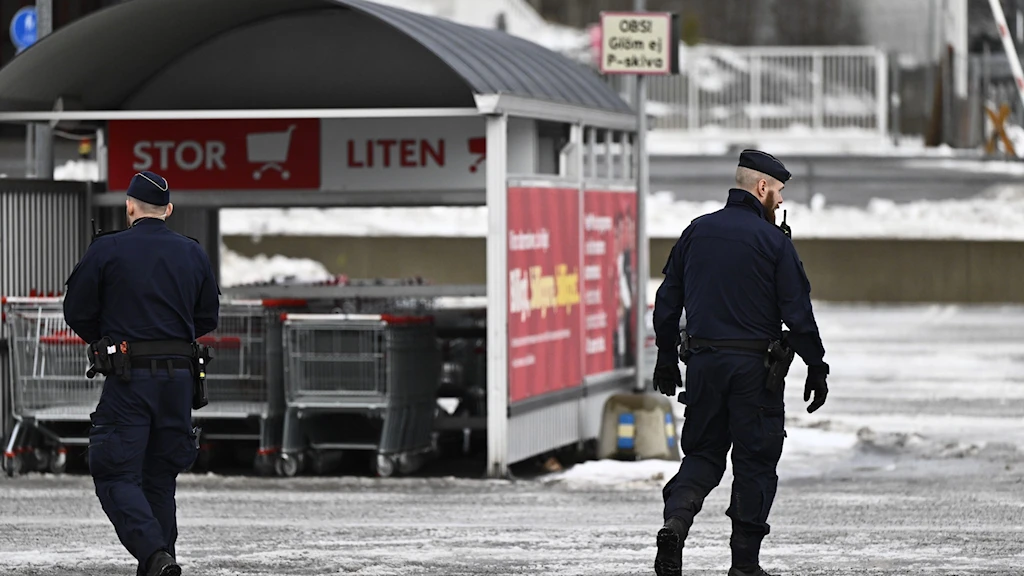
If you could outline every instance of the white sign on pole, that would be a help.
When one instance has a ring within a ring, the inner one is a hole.
[[[604,74],[623,74],[668,75],[678,73],[678,46],[679,38],[676,14],[668,13],[642,12],[601,12],[600,72]]]
[[[321,120],[321,187],[326,190],[338,191],[405,190],[481,190],[485,189],[486,127],[483,117],[462,118],[326,119]]]

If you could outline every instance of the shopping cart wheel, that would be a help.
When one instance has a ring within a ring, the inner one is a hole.
[[[278,475],[284,477],[293,477],[297,474],[299,467],[299,460],[295,457],[282,453],[275,464],[275,470]]]
[[[308,455],[309,459],[310,469],[314,475],[324,475],[327,469],[327,464],[326,455],[321,450],[311,450]]]
[[[45,471],[49,469],[52,460],[53,452],[45,450],[41,448],[37,448],[32,451],[32,471]]]
[[[19,475],[22,468],[21,456],[16,454],[16,455],[8,457],[4,456],[4,468],[7,476],[12,477]]]
[[[275,474],[275,462],[269,455],[263,454],[258,454],[254,460],[254,468],[258,475],[263,476],[269,476]]]
[[[382,454],[378,454],[376,462],[376,472],[379,477],[386,478],[393,475],[396,467],[394,458]]]
[[[65,471],[67,462],[66,449],[62,446],[51,451],[48,464],[48,471],[55,475],[62,475]]]

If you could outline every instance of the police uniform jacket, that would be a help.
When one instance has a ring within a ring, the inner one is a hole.
[[[95,239],[68,279],[64,305],[65,318],[71,329],[88,343],[106,336],[116,342],[127,341],[178,340],[191,341],[216,329],[219,315],[219,291],[209,258],[197,241],[170,230],[162,219],[140,218],[127,230],[101,236]]]
[[[686,333],[695,339],[774,340],[781,338],[783,321],[790,331],[788,342],[809,366],[823,364],[824,350],[813,314],[810,297],[810,284],[792,241],[777,227],[766,220],[763,205],[750,193],[741,189],[731,189],[725,208],[697,218],[686,228],[672,250],[663,271],[665,278],[657,293],[654,317],[659,366],[676,364],[680,316],[686,310]]]

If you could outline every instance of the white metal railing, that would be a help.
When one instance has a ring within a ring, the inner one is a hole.
[[[874,47],[724,47],[702,46],[680,47],[680,75],[650,78],[648,86],[648,112],[657,118],[655,129],[689,132],[713,132],[721,135],[821,131],[852,129],[885,135],[888,127],[888,64],[886,54]]]

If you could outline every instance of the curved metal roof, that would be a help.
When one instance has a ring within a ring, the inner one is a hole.
[[[465,26],[449,21],[406,11],[364,0],[334,0],[373,15],[407,34],[439,57],[463,78],[477,94],[510,94],[591,107],[610,111],[629,112],[630,108],[593,70],[534,43],[494,30]]]
[[[365,0],[135,0],[103,9],[51,34],[0,69],[0,112],[52,111],[58,98],[63,98],[65,108],[97,111],[144,110],[280,109],[473,106],[474,96],[501,95],[613,113],[631,113],[630,107],[591,69],[543,47],[498,31],[471,27]]]

